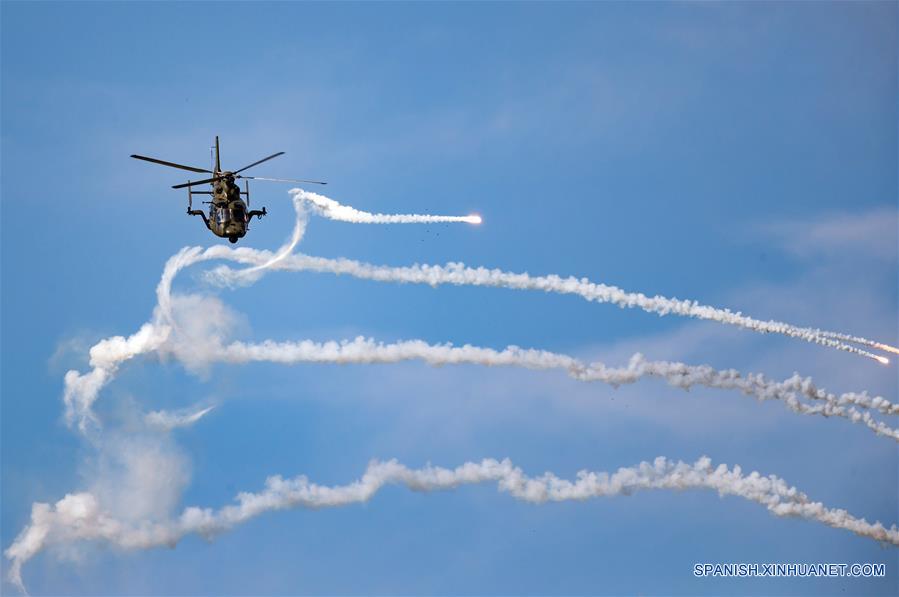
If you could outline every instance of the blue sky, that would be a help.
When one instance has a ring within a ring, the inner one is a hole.
[[[224,166],[237,167],[279,150],[288,154],[254,170],[258,176],[324,178],[328,195],[362,210],[387,213],[483,213],[484,225],[361,226],[312,218],[300,248],[306,253],[397,265],[454,261],[537,274],[577,275],[646,293],[695,299],[756,315],[897,342],[897,8],[895,3],[499,4],[2,3],[2,498],[0,539],[7,548],[27,522],[32,502],[52,502],[95,483],[104,455],[63,423],[61,393],[65,370],[87,368],[87,348],[105,336],[132,333],[151,316],[161,267],[182,246],[216,243],[170,185],[187,180],[176,171],[128,159],[134,152],[204,167],[213,135],[221,135]],[[844,421],[795,416],[780,405],[702,388],[686,393],[649,380],[623,389],[578,384],[560,374],[416,364],[360,366],[215,366],[205,377],[188,373],[176,362],[148,358],[129,363],[100,399],[100,416],[215,401],[219,407],[194,426],[154,440],[182,463],[190,478],[170,507],[226,505],[239,491],[257,491],[269,474],[304,475],[323,483],[349,483],[375,458],[396,458],[412,466],[508,457],[530,473],[611,470],[660,455],[692,461],[700,456],[783,477],[819,501],[892,525],[899,517],[896,444]],[[26,565],[23,576],[32,594],[896,594],[899,563],[895,549],[806,521],[775,518],[758,505],[705,492],[649,493],[592,502],[531,506],[483,485],[430,496],[389,488],[362,507],[269,513],[210,542],[189,536],[173,550],[121,551],[90,542],[44,552]],[[250,288],[217,293],[246,320],[242,337],[321,340],[356,336],[542,348],[623,365],[632,353],[785,377],[797,370],[835,391],[866,390],[896,400],[897,370],[805,343],[558,296],[479,288],[438,288],[383,284],[311,273],[272,273]],[[885,562],[886,579],[695,579],[691,565],[704,561]],[[259,248],[277,248],[289,234],[294,219],[286,186],[258,182],[252,200],[270,211],[242,243]],[[176,290],[214,292],[199,282],[200,265],[178,278]]]

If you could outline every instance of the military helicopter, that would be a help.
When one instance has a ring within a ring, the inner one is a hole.
[[[187,214],[193,216],[201,216],[207,228],[219,237],[226,238],[233,244],[245,236],[249,228],[249,222],[254,216],[259,219],[268,214],[264,206],[261,210],[247,210],[250,202],[248,179],[281,182],[320,184],[328,184],[320,181],[267,178],[242,175],[240,173],[252,167],[284,154],[284,152],[278,152],[235,171],[222,171],[220,163],[219,136],[215,137],[215,157],[214,170],[210,170],[183,165],[154,158],[133,154],[129,157],[198,173],[212,174],[211,178],[174,185],[173,189],[188,188],[188,203]],[[192,210],[192,195],[209,195],[212,201],[202,201],[209,206],[208,215],[202,210]],[[192,187],[209,183],[213,186],[211,191],[194,191]],[[245,187],[242,192],[235,182],[236,179],[245,179]],[[246,196],[246,204],[240,197]]]

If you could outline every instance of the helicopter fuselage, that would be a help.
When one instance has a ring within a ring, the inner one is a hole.
[[[254,217],[261,218],[267,215],[265,206],[260,210],[248,210],[250,199],[248,182],[242,192],[235,182],[237,178],[300,183],[327,184],[322,181],[265,178],[243,175],[243,171],[279,156],[285,152],[277,152],[240,169],[233,171],[222,170],[220,163],[219,139],[216,135],[215,142],[214,166],[212,170],[189,166],[142,155],[132,154],[133,158],[166,166],[203,174],[212,174],[211,178],[175,185],[171,188],[177,189],[186,188],[188,193],[187,215],[200,216],[209,230],[219,237],[228,239],[231,243],[235,243],[247,234],[250,220]],[[202,209],[193,210],[193,195],[210,196],[212,200],[203,202],[209,204],[208,214]],[[194,191],[192,187],[207,184],[211,184],[212,191]]]
[[[227,238],[233,243],[246,235],[249,217],[246,204],[241,198],[240,188],[235,183],[233,177],[227,175],[223,178],[217,180],[213,183],[212,198],[210,204],[207,224],[210,230],[219,237]]]

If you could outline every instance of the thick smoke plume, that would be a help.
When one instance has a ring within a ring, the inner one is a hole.
[[[33,505],[30,523],[4,553],[11,561],[10,578],[22,589],[21,569],[23,564],[49,545],[87,540],[102,540],[124,549],[145,549],[164,546],[173,547],[186,535],[195,533],[210,538],[266,512],[291,508],[329,508],[367,502],[385,485],[401,485],[415,491],[429,492],[451,490],[463,485],[496,483],[498,490],[509,494],[516,499],[535,504],[631,495],[635,492],[653,490],[713,490],[724,496],[733,495],[758,503],[776,516],[801,517],[887,544],[899,545],[899,529],[853,516],[844,510],[828,508],[775,476],[763,476],[756,472],[744,475],[740,466],[714,465],[707,456],[691,464],[660,458],[612,473],[580,471],[574,481],[559,478],[551,473],[530,478],[508,460],[485,459],[480,462],[468,462],[453,469],[429,466],[419,469],[411,469],[395,461],[371,463],[361,478],[347,485],[325,487],[311,482],[304,476],[286,480],[278,476],[268,477],[264,490],[258,493],[239,493],[234,504],[217,509],[187,507],[178,518],[163,522],[134,524],[109,515],[91,493],[69,494],[55,504],[37,503]]]

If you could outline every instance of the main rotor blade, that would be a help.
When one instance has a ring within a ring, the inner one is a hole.
[[[154,158],[133,154],[130,157],[146,161],[181,169],[201,173],[213,173],[212,171],[179,164],[161,160]]]
[[[328,183],[322,181],[304,180],[288,179],[272,178],[262,177],[244,176],[240,176],[240,178],[267,181],[283,182],[298,183],[306,183],[326,185]]]
[[[179,189],[191,186],[209,183],[219,179],[222,177],[213,177],[208,179],[197,181],[189,181],[191,182],[175,185],[171,188],[175,189]]]
[[[251,164],[233,172],[235,174],[236,174],[266,161],[284,154],[286,152],[278,152]]]

